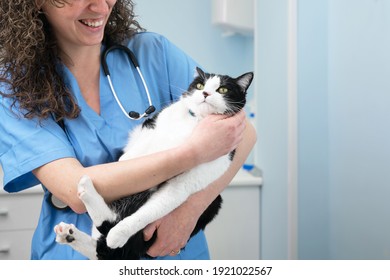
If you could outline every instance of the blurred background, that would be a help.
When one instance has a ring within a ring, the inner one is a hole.
[[[253,99],[258,139],[255,155],[255,164],[263,170],[263,181],[260,198],[260,256],[264,259],[390,259],[390,10],[390,0],[274,0],[228,1],[251,5],[253,13],[243,12],[233,2],[233,16],[242,16],[242,22],[253,16],[253,29],[237,33],[236,29],[214,24],[217,16],[211,7],[217,2],[221,10],[226,1],[197,0],[136,0],[140,22],[149,30],[163,34],[193,57],[209,71],[234,74],[255,70],[255,85],[251,94]]]

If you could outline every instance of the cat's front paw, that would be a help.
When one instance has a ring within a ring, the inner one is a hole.
[[[71,242],[75,241],[74,232],[75,234],[75,226],[72,224],[67,224],[63,222],[62,222],[54,227],[54,231],[56,234],[56,242],[63,244],[71,243]]]
[[[118,223],[117,225],[110,230],[108,234],[106,239],[107,243],[107,246],[113,249],[123,247],[131,236],[128,229],[124,224]]]

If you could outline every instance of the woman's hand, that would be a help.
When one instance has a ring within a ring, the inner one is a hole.
[[[237,148],[240,142],[242,141],[246,125],[246,119],[245,112],[241,111],[235,115],[230,117],[223,115],[212,115],[208,116],[199,123],[193,132],[186,144],[187,145],[191,145],[194,150],[194,154],[197,158],[197,162],[200,163],[208,162],[226,154]]]
[[[148,256],[154,257],[170,255],[172,256],[177,255],[180,251],[187,243],[200,215],[196,209],[186,202],[164,217],[148,225],[144,230],[144,238],[146,241],[151,238],[156,230],[158,232],[156,241],[154,243],[147,252]]]

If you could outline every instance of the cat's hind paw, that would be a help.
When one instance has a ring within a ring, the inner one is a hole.
[[[67,244],[72,242],[76,240],[75,239],[76,227],[72,224],[67,224],[63,222],[62,222],[54,227],[54,231],[56,234],[56,243]]]
[[[78,195],[80,199],[84,204],[93,222],[97,227],[101,226],[104,221],[109,221],[111,222],[116,220],[116,215],[108,206],[105,202],[102,196],[98,193],[93,184],[91,178],[84,174],[81,178],[78,184]]]
[[[84,203],[88,201],[90,197],[96,194],[98,194],[97,193],[93,185],[93,183],[91,179],[87,175],[83,175],[85,176],[82,176],[78,184],[78,196]]]
[[[122,223],[124,221],[122,221],[112,228],[109,232],[106,239],[107,243],[107,246],[111,248],[112,249],[123,247],[132,235],[129,231],[128,227]]]

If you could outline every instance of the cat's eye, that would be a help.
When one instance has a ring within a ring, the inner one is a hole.
[[[197,89],[199,90],[203,90],[204,88],[204,84],[200,83],[199,82],[196,86]]]
[[[220,87],[219,89],[218,87],[218,92],[221,94],[226,94],[228,91],[228,89],[224,87]]]

